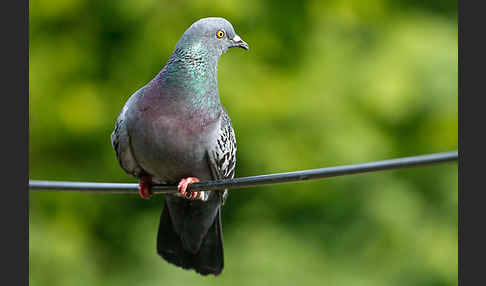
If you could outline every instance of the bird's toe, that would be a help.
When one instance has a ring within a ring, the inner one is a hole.
[[[148,176],[142,176],[139,182],[139,194],[142,199],[150,199],[152,195],[151,192],[151,183],[152,185],[151,178]]]

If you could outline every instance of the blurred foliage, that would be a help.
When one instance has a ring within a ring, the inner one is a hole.
[[[130,95],[156,75],[169,57],[178,39],[190,24],[202,17],[223,16],[232,22],[238,34],[250,44],[251,51],[232,50],[221,58],[219,68],[219,85],[223,103],[231,115],[238,142],[237,177],[354,163],[457,149],[457,10],[455,1],[378,0],[284,1],[161,1],[31,0],[30,5],[30,179],[134,182],[119,166],[109,140],[117,115]],[[134,195],[109,195],[54,193],[30,193],[30,285],[270,285],[294,285],[298,282],[309,285],[457,285],[457,163],[443,165],[342,177],[316,181],[267,186],[232,192],[223,210],[225,245],[225,270],[219,278],[202,276],[170,266],[155,254],[155,238],[162,202],[161,195],[145,202]]]

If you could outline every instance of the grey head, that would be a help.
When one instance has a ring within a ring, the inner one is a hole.
[[[176,46],[176,51],[180,50],[191,51],[197,53],[204,52],[208,52],[210,56],[216,56],[218,58],[230,48],[237,47],[249,50],[249,45],[237,35],[231,23],[224,18],[214,17],[207,18],[203,18],[195,22],[186,30]]]

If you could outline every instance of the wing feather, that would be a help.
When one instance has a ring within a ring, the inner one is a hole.
[[[236,139],[234,131],[232,127],[231,121],[225,109],[223,108],[222,118],[216,141],[209,153],[210,163],[214,179],[223,179],[234,178],[236,163],[236,153],[237,149],[236,144]],[[228,190],[223,191],[222,200],[223,204],[228,194]]]
[[[142,169],[137,162],[135,158],[131,149],[130,138],[127,130],[126,121],[126,113],[128,109],[129,105],[132,101],[133,95],[127,102],[120,113],[116,122],[114,130],[111,135],[111,142],[116,154],[117,159],[120,165],[125,172],[129,174],[138,178],[142,174]]]

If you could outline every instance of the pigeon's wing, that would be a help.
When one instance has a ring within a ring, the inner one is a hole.
[[[128,111],[130,105],[133,100],[135,93],[127,102],[120,113],[116,122],[114,130],[111,135],[111,142],[116,154],[117,159],[120,165],[125,172],[129,174],[138,178],[142,172],[142,168],[138,164],[134,157],[132,152],[130,142],[130,138],[127,129],[126,115]]]
[[[211,170],[214,178],[217,179],[226,179],[234,177],[236,162],[236,140],[234,131],[231,124],[231,121],[225,109],[223,107],[222,119],[216,142],[208,152]],[[222,204],[226,199],[228,192],[227,189],[223,191],[222,200]]]

